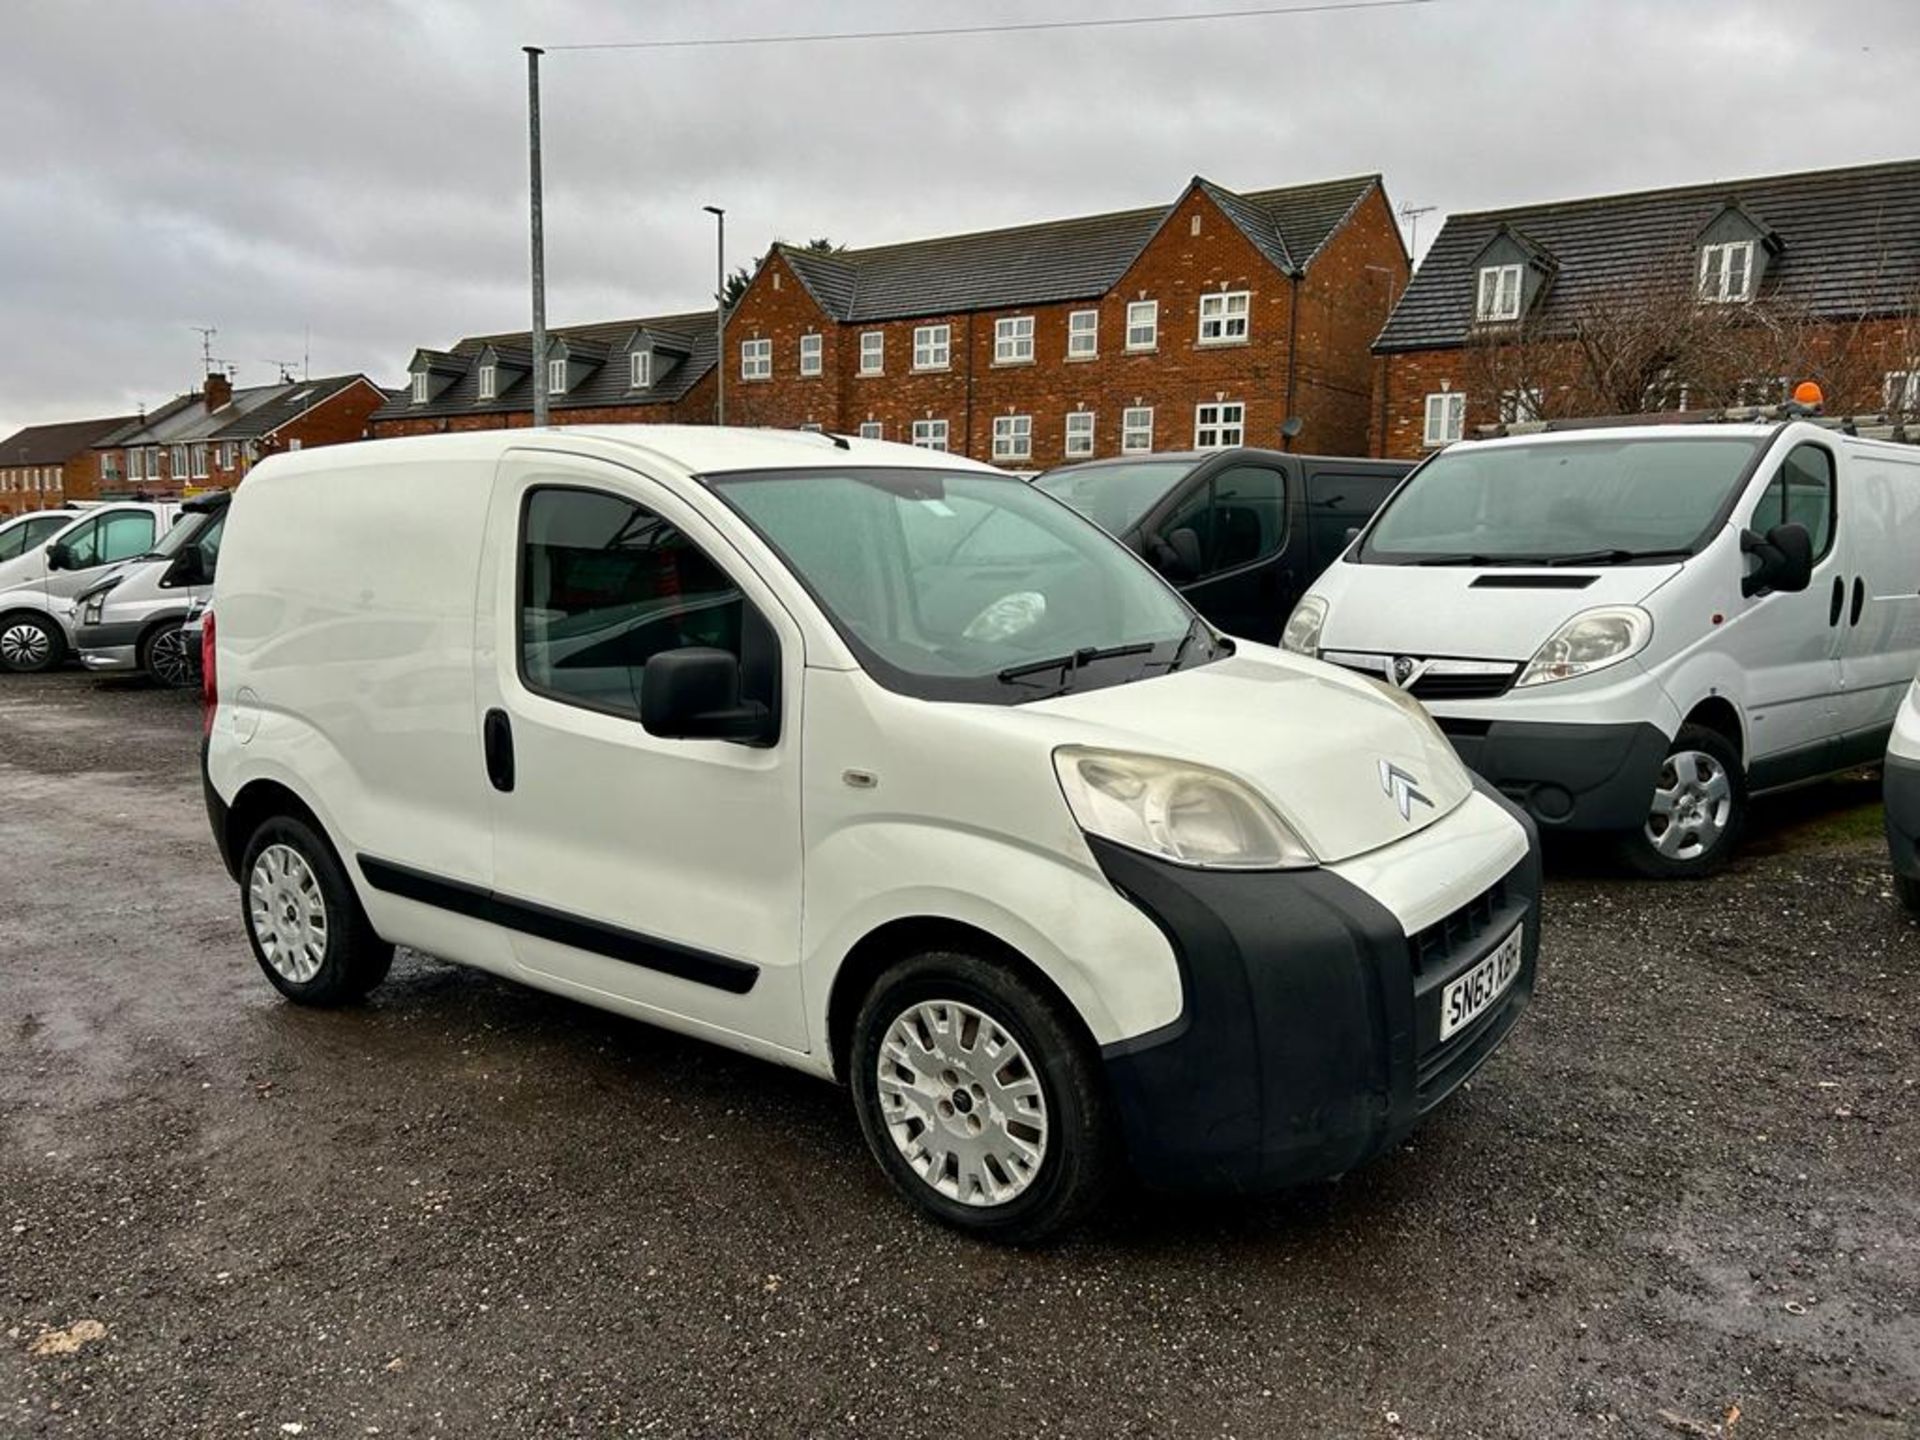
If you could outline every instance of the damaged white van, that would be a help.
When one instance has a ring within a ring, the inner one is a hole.
[[[900,1189],[944,1222],[1009,1241],[1047,1236],[1086,1212],[1125,1162],[1156,1185],[1257,1187],[1340,1173],[1392,1144],[1488,1058],[1527,1003],[1539,944],[1537,840],[1511,804],[1475,784],[1417,703],[1339,669],[1219,637],[1140,559],[1071,509],[1015,478],[941,453],[813,434],[648,426],[439,436],[314,450],[264,462],[232,501],[204,649],[207,808],[265,976],[293,1001],[334,1004],[368,992],[403,944],[845,1083],[872,1153]]]

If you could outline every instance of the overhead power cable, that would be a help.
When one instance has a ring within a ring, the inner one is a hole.
[[[1319,0],[1315,3],[1262,6],[1212,11],[928,28],[773,35],[728,36],[548,45],[542,48],[549,52],[626,50],[659,50],[827,43],[836,42],[953,37],[1131,27],[1240,20],[1342,12],[1399,9],[1435,4],[1440,0]]]

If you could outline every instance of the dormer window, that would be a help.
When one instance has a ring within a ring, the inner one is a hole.
[[[648,350],[637,350],[630,353],[630,384],[632,388],[639,389],[651,388],[652,380],[652,352]]]
[[[427,371],[423,370],[413,374],[411,382],[411,403],[417,405],[426,403],[429,398],[430,375]]]
[[[1754,243],[1751,239],[1707,245],[1702,248],[1700,272],[1700,295],[1703,300],[1712,303],[1740,303],[1752,299],[1754,268]]]
[[[1523,283],[1523,267],[1517,263],[1482,267],[1479,271],[1475,318],[1479,322],[1509,322],[1519,319],[1524,290]]]
[[[550,395],[562,395],[566,393],[568,381],[567,360],[563,357],[548,360],[548,390]]]
[[[478,399],[485,401],[495,400],[497,393],[497,368],[495,364],[489,363],[480,366],[478,370]]]

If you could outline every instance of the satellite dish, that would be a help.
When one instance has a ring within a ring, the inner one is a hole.
[[[1303,420],[1297,416],[1291,416],[1284,421],[1280,428],[1280,435],[1289,440],[1295,438],[1301,433],[1304,427]]]

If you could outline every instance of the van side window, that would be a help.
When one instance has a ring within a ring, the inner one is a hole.
[[[1310,474],[1306,480],[1306,517],[1311,536],[1314,556],[1322,563],[1330,562],[1344,551],[1349,542],[1348,532],[1363,527],[1399,482],[1398,476],[1327,473]]]
[[[154,541],[155,521],[151,512],[118,512],[99,516],[76,528],[64,543],[71,554],[71,569],[82,570],[138,556],[152,549]]]
[[[532,489],[524,502],[520,545],[519,634],[521,676],[528,687],[557,699],[638,718],[644,665],[656,653],[689,646],[713,647],[741,656],[744,598],[738,587],[672,524],[624,498],[581,488]]]
[[[1793,449],[1763,493],[1755,509],[1751,528],[1761,534],[1782,523],[1801,523],[1809,532],[1816,561],[1825,556],[1832,541],[1834,509],[1834,463],[1830,452],[1818,445],[1804,444]]]
[[[1161,529],[1166,535],[1183,528],[1193,530],[1200,543],[1202,565],[1195,580],[1250,564],[1278,552],[1286,541],[1285,476],[1265,467],[1237,466],[1218,473],[1210,483],[1187,498]]]

